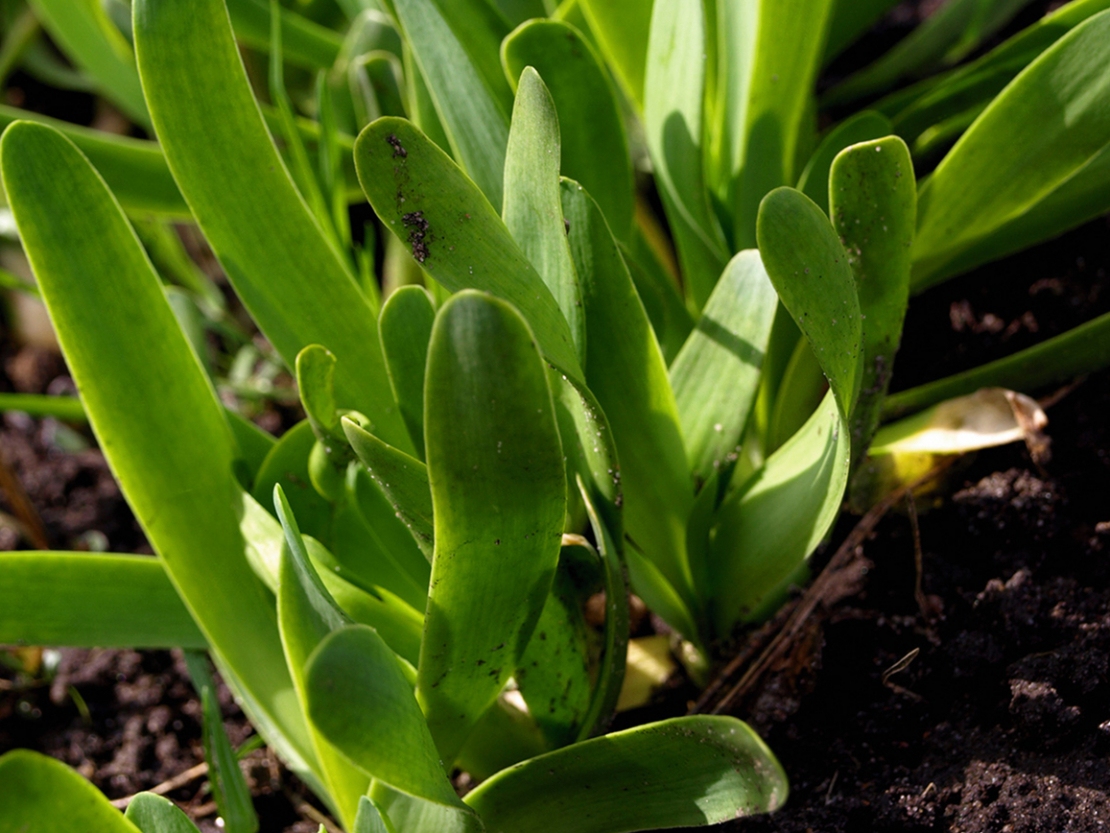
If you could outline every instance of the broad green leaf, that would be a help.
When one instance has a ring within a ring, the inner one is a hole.
[[[382,813],[387,814],[396,831],[403,833],[483,833],[484,828],[479,818],[465,804],[460,807],[450,806],[413,797],[392,789],[380,781],[376,781],[372,787],[371,798]]]
[[[920,188],[917,237],[915,241],[913,291],[920,291],[952,273],[951,263],[967,257],[969,250],[985,247],[996,255],[1013,251],[1062,231],[1059,214],[1074,222],[1104,211],[1110,200],[1110,77],[1102,69],[1110,59],[1110,13],[1107,9],[1074,28],[1021,73],[987,108]],[[1048,232],[1034,228],[1047,219]]]
[[[776,450],[791,438],[806,422],[820,404],[827,389],[827,381],[808,341],[799,337],[788,363],[782,373],[776,392],[771,421],[765,437],[763,449],[765,456]]]
[[[884,404],[883,417],[888,419],[910,414],[937,403],[968,394],[985,387],[1001,387],[1032,394],[1044,387],[1086,374],[1110,365],[1110,314],[1105,314],[1086,323],[1017,353],[973,369],[889,396]]]
[[[787,778],[768,748],[748,726],[731,717],[698,716],[663,721],[600,737],[526,761],[487,780],[466,797],[466,802],[476,810],[490,833],[621,833],[669,827],[703,826],[775,810],[786,800]]]
[[[316,573],[288,502],[280,486],[274,486],[274,504],[285,535],[285,545],[283,549],[278,597],[278,620],[285,654],[302,709],[308,709],[308,697],[305,672],[308,657],[328,634],[352,623],[351,618],[341,610]],[[332,745],[317,732],[313,732],[313,741],[333,803],[346,825],[352,824],[357,810],[358,800],[369,788],[369,779],[342,757]]]
[[[839,106],[886,91],[904,79],[918,77],[939,65],[954,63],[972,50],[977,44],[1011,20],[1031,0],[949,0],[881,58],[834,87],[821,98],[823,106]]]
[[[685,522],[693,501],[693,490],[680,430],[678,411],[660,349],[613,236],[593,199],[577,184],[564,179],[562,189],[564,215],[569,222],[571,247],[583,293],[590,347],[585,376],[611,426],[619,456],[625,530],[682,596],[692,588],[685,551]]]
[[[582,379],[571,333],[554,297],[521,251],[493,207],[461,169],[411,123],[401,119],[383,118],[366,127],[356,143],[355,158],[359,177],[372,206],[386,227],[409,246],[415,260],[450,292],[471,288],[483,290],[510,302],[526,317],[546,357],[576,379]]]
[[[783,187],[766,196],[759,217],[760,250],[766,270],[781,300],[808,341],[832,388],[818,409],[790,440],[780,447],[747,482],[721,505],[709,555],[711,586],[718,588],[714,613],[718,634],[727,635],[737,622],[753,614],[761,604],[816,548],[837,516],[847,482],[851,445],[848,421],[854,406],[861,378],[862,324],[854,277],[846,253],[832,225],[818,206],[798,191]]]
[[[382,308],[379,320],[379,331],[382,348],[393,391],[413,444],[420,458],[424,457],[424,430],[423,426],[425,370],[428,347],[435,315],[435,307],[427,291],[417,286],[400,287],[388,297]]]
[[[450,153],[451,145],[437,112],[425,79],[415,59],[411,46],[405,42],[403,52],[403,72],[406,83],[406,101],[405,112],[410,120],[437,146]]]
[[[145,792],[137,794],[128,805],[124,816],[143,833],[198,833],[197,829],[181,809],[169,800],[153,793]]]
[[[8,128],[0,142],[0,167],[16,222],[70,369],[79,386],[94,431],[131,506],[179,592],[213,649],[233,672],[252,718],[268,728],[271,741],[282,744],[291,766],[308,774],[307,726],[293,701],[271,600],[249,567],[235,509],[241,494],[232,472],[236,453],[219,401],[173,316],[156,275],[116,201],[76,148],[54,129],[22,121]]]
[[[448,807],[457,807],[460,803],[449,781],[412,690],[397,658],[372,628],[354,624],[326,636],[310,657],[306,670],[309,715],[315,728],[355,764],[375,778],[405,793]]]
[[[74,125],[32,112],[0,104],[0,130],[13,122],[21,119],[50,125],[64,134],[83,152],[105,180],[120,204],[127,210],[136,214],[152,213],[182,219],[189,217],[190,212],[173,179],[161,150],[156,143],[108,133]]]
[[[797,181],[796,158],[803,144],[802,136],[820,67],[833,0],[760,0],[757,11],[752,3],[720,3],[721,60],[729,62],[728,79],[722,94],[726,96],[732,164],[729,200],[734,216],[733,242],[736,248],[752,248],[756,241],[756,220],[762,198],[773,189]],[[733,68],[733,62],[750,62]]]
[[[512,25],[517,25],[531,18],[544,17],[547,13],[544,0],[493,0],[495,5]]]
[[[621,83],[628,97],[638,106],[642,106],[644,99],[645,74],[653,6],[653,0],[580,0],[579,5],[585,15],[609,66]]]
[[[644,99],[644,127],[658,185],[677,244],[687,296],[699,307],[706,301],[728,258],[728,247],[719,223],[711,210],[703,165],[703,103],[705,80],[706,21],[702,0],[656,0],[653,7]]]
[[[639,295],[651,322],[665,359],[669,364],[677,354],[694,327],[694,320],[680,292],[675,280],[646,241],[641,229],[637,228],[633,235],[632,246],[621,249]]]
[[[898,4],[899,0],[836,0],[829,23],[828,34],[823,63],[827,64],[865,33],[891,9]]]
[[[977,60],[950,71],[939,77],[930,78],[885,97],[874,106],[891,116],[899,134],[910,143],[928,129],[976,106],[981,109],[1023,69],[1071,29],[1091,16],[1110,7],[1110,0],[1077,0],[1068,3],[1029,26]]]
[[[363,796],[359,801],[358,812],[354,824],[353,833],[396,833],[395,829],[390,822],[388,817],[380,811],[370,798]]]
[[[272,448],[262,463],[251,490],[254,500],[263,506],[272,506],[272,496],[275,485],[280,484],[285,492],[304,533],[325,541],[329,540],[332,508],[328,500],[318,493],[311,482],[308,469],[308,458],[317,440],[309,420],[304,420],[288,430]]]
[[[875,111],[865,110],[846,119],[831,130],[821,142],[799,177],[797,188],[828,213],[829,207],[829,175],[835,158],[843,150],[852,145],[881,138],[892,133],[890,120]]]
[[[560,124],[551,95],[535,70],[529,67],[520,74],[507,148],[502,218],[513,237],[555,298],[570,328],[579,362],[585,361],[586,353],[586,334],[581,292],[571,255],[560,200]]]
[[[418,697],[445,763],[452,763],[472,729],[516,669],[545,602],[558,558],[566,503],[565,469],[546,370],[525,321],[507,303],[475,291],[455,295],[440,311],[430,344],[426,386],[425,433],[434,511],[435,552],[417,686]]]
[[[339,420],[334,389],[334,379],[337,362],[334,355],[321,345],[309,345],[298,353],[295,364],[296,379],[301,400],[307,419],[318,439],[339,435]]]
[[[502,181],[511,106],[511,91],[497,60],[499,44],[509,30],[503,19],[483,0],[393,0],[397,16],[433,102],[455,157],[492,204],[499,205],[502,200]]]
[[[501,59],[511,82],[515,82],[527,66],[534,67],[548,88],[557,110],[561,133],[562,174],[581,183],[597,200],[615,235],[622,241],[629,241],[632,230],[634,186],[632,165],[620,105],[599,56],[583,35],[567,23],[551,20],[532,20],[517,29],[502,43]]]
[[[698,488],[737,451],[759,388],[760,373],[778,303],[778,297],[765,271],[758,251],[748,250],[735,256],[730,262],[705,307],[695,329],[672,364],[669,373],[681,422],[688,463]]]
[[[158,559],[145,556],[84,553],[23,551],[0,553],[0,571],[6,579],[0,585],[0,643],[89,647],[168,648],[206,648],[206,641],[182,603]]]
[[[138,833],[139,829],[114,808],[105,796],[84,778],[60,762],[39,753],[23,749],[17,749],[0,756],[0,817],[4,830],[21,833]]]
[[[71,61],[94,79],[98,92],[117,106],[130,118],[140,125],[149,126],[150,122],[135,66],[135,59],[128,41],[111,20],[99,0],[30,0],[38,16],[53,39]]]
[[[382,491],[430,562],[434,545],[433,507],[426,465],[420,461],[389,446],[347,418],[343,423],[343,428],[352,447],[375,483]]]
[[[134,7],[135,35],[139,69],[155,126],[173,174],[235,289],[256,322],[291,367],[299,350],[310,344],[324,344],[338,358],[336,394],[340,406],[367,413],[384,437],[404,450],[410,448],[404,426],[392,398],[378,341],[373,311],[338,252],[325,236],[299,195],[270,138],[245,74],[222,0],[199,0],[185,5],[167,0],[137,0]]]
[[[909,151],[903,140],[894,136],[854,145],[837,156],[832,166],[829,189],[833,225],[839,235],[854,274],[862,319],[863,345],[861,392],[851,419],[853,461],[861,461],[879,421],[901,337],[902,327],[908,304],[911,257],[916,219],[916,185]]]

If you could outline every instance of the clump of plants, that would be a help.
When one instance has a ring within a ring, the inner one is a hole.
[[[1104,318],[1019,355],[891,398],[886,395],[911,293],[1060,232],[1110,206],[1109,3],[1075,0],[976,60],[892,93],[817,135],[814,90],[819,69],[890,4],[573,0],[560,6],[431,0],[339,4],[350,19],[344,38],[283,8],[236,0],[134,0],[132,37],[141,97],[128,92],[130,63],[88,69],[155,131],[160,147],[17,120],[0,140],[0,170],[18,230],[97,438],[158,556],[4,553],[0,639],[38,644],[206,648],[262,735],[352,831],[620,831],[707,824],[780,806],[787,782],[769,750],[734,717],[686,717],[605,735],[624,674],[628,584],[689,643],[696,677],[740,626],[770,614],[830,530],[881,422],[990,385],[1028,389],[1108,362]],[[306,419],[276,441],[224,406],[127,215],[195,220],[259,328],[295,375]],[[188,830],[170,803],[142,796],[121,817],[79,777],[57,764],[19,751],[0,758],[0,777],[22,786],[0,796],[0,815],[35,829]],[[836,109],[968,53],[1021,4],[953,2],[911,41],[825,96]],[[286,88],[285,63],[321,71],[312,92],[317,123],[299,121]],[[270,51],[269,106],[259,109],[235,37]],[[670,236],[637,188],[636,149],[648,158]],[[377,220],[353,229],[347,207],[357,181]],[[60,1],[35,0],[49,28],[75,24]],[[607,605],[601,634],[585,625],[584,601],[601,592]],[[458,766],[484,781],[461,801],[447,777]],[[959,137],[929,176],[915,179],[917,160]],[[373,253],[381,230],[388,297],[383,302]],[[96,26],[75,37],[86,56]]]

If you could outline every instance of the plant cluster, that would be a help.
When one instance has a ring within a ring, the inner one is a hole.
[[[818,72],[892,4],[889,0],[570,0],[553,9],[539,0],[341,0],[307,5],[305,15],[256,0],[135,0],[126,37],[95,0],[33,0],[31,10],[99,90],[159,141],[112,138],[4,107],[0,170],[15,223],[96,437],[159,558],[45,552],[0,554],[0,641],[207,649],[260,733],[352,831],[624,831],[707,824],[780,806],[786,777],[758,736],[734,717],[685,717],[605,735],[624,677],[629,587],[686,640],[696,677],[740,626],[771,614],[833,525],[850,484],[867,478],[867,453],[880,423],[989,386],[1029,389],[1110,363],[1109,317],[968,373],[887,397],[909,296],[980,264],[1047,239],[1110,208],[1110,0],[1074,0],[971,62],[957,67],[1025,4],[955,0],[879,61],[816,98]],[[188,219],[201,229],[243,305],[296,380],[306,419],[276,440],[221,403],[196,325],[227,323],[219,293],[167,253],[167,221]],[[189,831],[192,825],[167,801],[144,795],[121,817],[84,781],[55,762],[17,751],[1,761],[0,829]],[[258,102],[238,44],[269,52],[268,104]],[[607,610],[600,633],[586,626],[584,600],[602,592]],[[460,800],[447,776],[459,766],[483,782]],[[367,199],[376,219],[356,228],[348,204]],[[655,214],[639,176],[650,168],[664,213]],[[919,421],[884,427],[889,439],[920,431]],[[840,118],[820,135],[818,109]],[[931,174],[914,173],[951,143]],[[290,89],[317,117],[300,119]],[[186,283],[185,304],[161,279]]]

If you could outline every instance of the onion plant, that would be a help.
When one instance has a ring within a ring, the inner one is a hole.
[[[814,89],[819,69],[892,3],[806,0],[570,0],[554,10],[539,0],[340,0],[346,33],[259,0],[133,0],[133,48],[95,2],[33,0],[44,25],[104,94],[154,133],[158,143],[108,137],[5,108],[0,167],[15,223],[100,445],[159,557],[23,553],[0,554],[0,640],[45,644],[206,648],[262,735],[352,831],[624,831],[711,823],[779,806],[787,788],[778,764],[754,734],[735,718],[688,717],[604,735],[622,683],[630,586],[704,657],[775,605],[829,531],[879,422],[991,384],[1027,389],[1110,362],[1104,319],[966,376],[886,397],[910,294],[1066,230],[1110,207],[1110,0],[1076,0],[972,62],[907,86],[854,113],[847,106],[965,56],[1023,4],[956,1],[896,52],[826,93],[825,104],[848,115],[818,136]],[[276,441],[222,405],[130,218],[195,221],[265,338],[295,375],[307,418]],[[0,816],[45,829],[188,830],[187,822],[157,797],[137,799],[123,819],[67,769],[24,752],[1,758]],[[236,41],[270,52],[267,104],[259,106]],[[312,92],[317,121],[297,117],[285,71],[321,70]],[[583,601],[602,592],[607,605],[603,632],[586,627]],[[458,766],[485,781],[460,801],[447,777]],[[959,136],[932,173],[918,181],[914,161]],[[664,216],[637,189],[637,170],[651,167]],[[373,249],[381,230],[389,296],[382,302]],[[350,201],[369,200],[375,222],[352,228]]]

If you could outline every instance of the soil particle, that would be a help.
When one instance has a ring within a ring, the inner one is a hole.
[[[407,151],[403,146],[397,135],[391,134],[386,140],[389,145],[393,148],[393,158],[407,158]]]
[[[408,238],[413,258],[419,263],[424,263],[429,255],[428,244],[431,238],[429,233],[430,223],[424,218],[423,211],[418,211],[403,214],[402,219],[404,226],[410,229]]]

